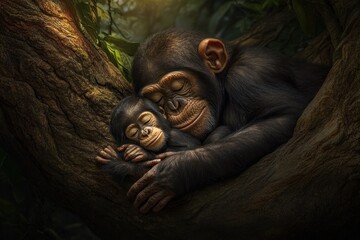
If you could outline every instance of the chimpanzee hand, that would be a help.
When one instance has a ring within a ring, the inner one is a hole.
[[[118,158],[118,154],[116,152],[111,146],[108,146],[104,148],[105,149],[100,151],[98,157],[97,155],[95,159],[100,163],[103,164],[107,164],[114,160],[116,160]]]
[[[119,151],[123,151],[123,156],[125,160],[125,161],[138,162],[150,160],[151,156],[151,155],[148,151],[137,145],[133,144],[124,144],[116,149]]]
[[[151,169],[142,177],[132,185],[127,194],[128,198],[134,199],[134,207],[142,213],[146,213],[151,210],[157,212],[164,208],[169,201],[177,195],[184,193],[185,185],[181,178],[180,170],[176,167],[178,167],[177,161],[182,161],[184,155],[179,152],[169,152],[155,156],[161,158],[166,158],[166,160],[162,161]]]
[[[110,146],[108,146],[99,152],[99,154],[95,159],[100,163],[104,165],[108,164],[113,161],[120,159],[122,161],[118,155],[118,153]],[[141,163],[142,166],[147,168],[151,168],[152,167],[160,162],[160,159],[155,159]],[[120,149],[122,150],[122,146],[117,149],[121,148]]]

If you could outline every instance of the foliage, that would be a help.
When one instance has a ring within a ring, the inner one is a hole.
[[[172,27],[178,27],[203,31],[215,36],[224,38],[229,40],[239,36],[248,30],[252,23],[264,17],[270,11],[281,8],[287,5],[296,15],[305,33],[314,34],[316,12],[314,6],[315,3],[321,2],[321,0],[307,0],[303,1],[297,0],[215,0],[211,1],[201,0],[167,0],[163,1],[155,0],[144,1],[136,0],[99,0],[97,4],[101,13],[99,19],[102,31],[109,29],[117,36],[121,36],[136,42],[141,42],[149,35],[164,29]]]
[[[136,51],[138,44],[151,34],[172,27],[191,29],[205,32],[215,37],[231,40],[240,36],[249,30],[253,23],[263,18],[270,12],[287,7],[297,16],[298,22],[284,23],[285,27],[279,32],[279,38],[269,46],[286,54],[292,55],[303,48],[307,43],[308,39],[323,29],[317,24],[314,4],[323,1],[319,0],[217,0],[210,1],[202,0],[150,0],[146,1],[136,0],[75,0],[75,4],[78,15],[81,20],[81,25],[93,41],[105,51],[114,65],[118,67],[125,77],[130,80],[129,75],[132,57]]]
[[[163,1],[155,0],[146,1],[134,0],[114,0],[110,1],[104,0],[98,0],[98,7],[101,11],[100,21],[101,29],[106,30],[111,29],[114,34],[118,36],[122,36],[131,41],[140,42],[153,33],[172,27],[178,27],[203,31],[215,36],[227,39],[232,39],[247,31],[253,21],[266,13],[266,11],[271,5],[269,0],[263,8],[263,0],[249,0],[245,1],[233,0],[216,0],[212,1],[200,0],[167,0]],[[112,25],[109,29],[110,22]],[[111,10],[109,13],[109,6]]]
[[[124,39],[115,36],[111,36],[111,31],[107,34],[102,33],[100,24],[99,20],[101,15],[99,17],[98,11],[98,7],[95,0],[75,0],[76,11],[80,20],[80,25],[97,45],[101,47],[108,56],[110,61],[121,71],[125,78],[130,79],[129,71],[130,72],[132,58],[137,48],[138,44],[129,42]]]
[[[315,7],[314,7],[317,3],[322,4],[323,0],[315,0],[313,1],[309,0],[303,1],[305,0],[291,0],[291,2],[289,2],[289,6],[293,9],[296,15],[302,29],[306,35],[310,36],[314,36],[320,31],[323,29],[323,24],[321,21],[322,18],[319,18]]]

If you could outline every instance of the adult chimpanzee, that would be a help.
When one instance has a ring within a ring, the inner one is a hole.
[[[110,130],[112,135],[120,146],[118,149],[121,153],[122,157],[125,161],[108,161],[117,159],[118,155],[114,149],[108,145],[96,158],[100,163],[107,163],[103,170],[109,171],[117,180],[123,181],[127,176],[137,178],[141,177],[145,173],[153,166],[160,162],[160,159],[155,159],[155,154],[165,151],[178,151],[193,148],[199,146],[201,142],[194,137],[177,129],[171,128],[170,124],[167,120],[162,107],[157,105],[146,98],[141,98],[134,96],[130,96],[125,98],[117,105],[112,114],[110,124]],[[207,141],[215,141],[229,134],[230,130],[227,127],[223,126],[214,130],[207,139]]]
[[[166,116],[172,127],[191,134],[198,138],[203,139],[218,125],[230,126],[234,132],[220,141],[204,145],[195,149],[172,153],[164,153],[156,156],[165,159],[151,169],[133,185],[128,192],[128,197],[135,199],[134,206],[142,212],[161,210],[172,198],[215,181],[237,175],[265,155],[271,152],[291,137],[297,120],[303,110],[319,89],[327,73],[327,68],[316,65],[288,59],[259,48],[228,45],[217,39],[205,38],[197,33],[179,30],[170,30],[155,35],[140,46],[134,59],[132,72],[133,82],[136,93],[151,100],[164,108]]]

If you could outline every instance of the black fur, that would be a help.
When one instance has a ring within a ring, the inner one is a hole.
[[[157,174],[154,181],[166,189],[173,191],[178,195],[218,180],[237,175],[265,155],[273,151],[291,137],[297,120],[309,102],[320,88],[329,68],[286,58],[262,48],[244,48],[233,45],[225,45],[230,58],[226,70],[214,77],[198,54],[198,45],[203,38],[200,34],[188,31],[176,30],[170,30],[155,35],[141,45],[135,57],[132,71],[134,87],[137,94],[147,85],[156,83],[166,73],[177,70],[186,70],[198,76],[198,83],[203,91],[198,94],[207,100],[215,111],[218,126],[223,124],[234,132],[220,141],[210,143],[168,158],[157,165]]]

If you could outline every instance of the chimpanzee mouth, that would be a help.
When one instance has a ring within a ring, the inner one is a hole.
[[[159,149],[164,146],[162,145],[165,143],[161,142],[161,138],[163,138],[163,132],[161,132],[153,138],[148,141],[144,144],[144,147],[148,148],[150,150],[155,150]],[[159,142],[160,140],[160,144]]]
[[[204,106],[198,115],[194,117],[189,119],[189,120],[179,124],[173,127],[182,131],[186,131],[185,132],[190,129],[190,130],[192,129],[194,125],[196,125],[204,114],[206,110],[206,106],[205,108]]]

